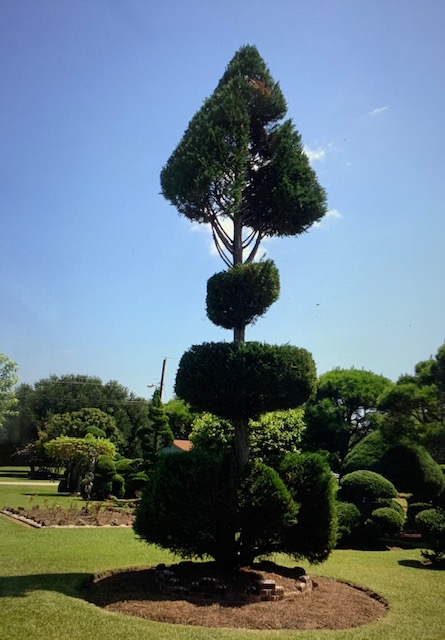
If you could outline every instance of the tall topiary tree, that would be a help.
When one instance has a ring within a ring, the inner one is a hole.
[[[162,194],[188,219],[210,225],[217,250],[228,269],[209,278],[207,289],[207,312],[211,322],[233,331],[233,342],[195,345],[183,355],[178,369],[175,390],[194,409],[213,413],[232,422],[234,444],[229,491],[228,521],[235,523],[228,533],[233,539],[222,543],[231,562],[252,559],[261,550],[276,549],[284,539],[282,529],[293,520],[295,510],[277,475],[269,467],[250,465],[249,420],[269,411],[296,408],[315,393],[316,375],[314,360],[306,350],[288,345],[277,346],[245,341],[245,327],[257,320],[279,296],[279,272],[271,259],[254,263],[261,241],[267,236],[294,236],[306,231],[326,214],[326,196],[310,166],[299,135],[291,120],[281,121],[287,111],[284,96],[255,47],[245,45],[235,54],[215,90],[192,119],[182,139],[161,173]],[[275,520],[277,529],[254,533],[248,530],[247,520],[257,520],[252,509],[248,510],[239,488],[249,475],[255,478],[255,488],[268,487],[269,498],[250,495],[249,502],[262,512],[281,513]],[[136,530],[146,530],[141,509],[136,524]],[[158,486],[151,484],[152,500],[157,496]],[[177,464],[190,468],[185,461]]]

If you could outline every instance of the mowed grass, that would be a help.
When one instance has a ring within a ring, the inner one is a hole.
[[[389,615],[375,623],[347,631],[264,632],[224,629],[210,629],[156,623],[106,612],[82,600],[80,594],[82,585],[91,575],[109,569],[174,562],[174,557],[138,540],[130,529],[31,529],[0,515],[0,639],[5,640],[110,640],[128,638],[135,640],[206,640],[210,637],[219,640],[246,640],[252,638],[294,640],[439,640],[445,639],[445,572],[429,570],[422,567],[420,549],[379,552],[340,550],[333,553],[327,562],[315,567],[304,565],[309,573],[330,576],[367,587],[381,594],[389,603]],[[32,487],[33,498],[29,487],[8,486],[0,485],[0,506],[27,506],[27,500],[73,501],[70,497],[59,497],[52,486]],[[295,564],[286,557],[275,557],[274,561],[290,565]]]

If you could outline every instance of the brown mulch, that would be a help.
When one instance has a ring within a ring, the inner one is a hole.
[[[216,596],[200,601],[190,601],[190,597],[160,594],[155,578],[155,568],[135,568],[99,576],[85,588],[84,597],[89,601],[108,610],[161,622],[210,627],[261,629],[346,629],[370,623],[380,619],[386,615],[387,605],[381,597],[366,590],[331,579],[317,576],[313,578],[315,588],[310,592],[302,595],[295,591],[295,580],[305,572],[300,568],[290,569],[270,563],[263,563],[242,569],[236,574],[229,574],[218,571],[213,563],[181,563],[169,567],[182,584],[189,584],[204,577],[215,577],[228,587],[228,595],[220,600]],[[272,579],[285,588],[286,598],[277,602],[246,602],[246,588],[258,579]]]
[[[66,509],[58,508],[48,508],[32,507],[29,509],[21,508],[15,509],[7,507],[1,511],[3,514],[17,519],[26,524],[32,524],[44,527],[66,527],[131,526],[134,520],[134,516],[131,510],[127,510],[114,508],[105,504],[90,504],[86,503],[82,508],[70,508]]]

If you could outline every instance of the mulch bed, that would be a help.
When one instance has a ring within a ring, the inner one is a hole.
[[[47,508],[47,509],[36,507],[28,509],[22,508],[15,509],[6,507],[0,513],[16,519],[24,524],[39,527],[74,527],[123,526],[130,527],[134,520],[134,516],[131,511],[119,509],[104,505],[97,505],[89,506],[86,502],[85,507],[64,509],[60,508]]]
[[[215,577],[228,586],[230,594],[229,600],[213,598],[200,602],[191,602],[187,597],[161,594],[157,585],[154,567],[142,569],[138,568],[115,572],[96,577],[84,590],[85,599],[108,610],[161,622],[210,627],[261,629],[346,629],[374,622],[386,615],[387,605],[381,597],[366,590],[328,578],[318,576],[314,578],[314,589],[308,593],[291,595],[277,602],[246,602],[246,588],[258,579],[270,579],[283,586],[288,595],[295,591],[295,582],[304,570],[298,568],[290,569],[270,563],[263,563],[242,569],[237,574],[229,574],[219,571],[213,563],[197,563],[185,562],[169,567],[182,583],[197,581],[204,577]]]

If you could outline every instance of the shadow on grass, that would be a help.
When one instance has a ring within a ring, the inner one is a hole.
[[[76,496],[71,496],[71,494],[67,493],[61,493],[57,492],[53,493],[42,493],[32,492],[28,492],[23,494],[24,496],[31,497],[40,497],[44,498],[51,497],[56,497],[67,498],[72,497],[73,500],[81,500]],[[82,502],[84,502],[83,499]]]
[[[440,562],[436,564],[430,562],[426,560],[405,559],[407,560],[401,559],[398,563],[402,566],[430,571],[445,571],[445,562]]]
[[[85,573],[67,573],[63,574],[43,574],[20,576],[16,576],[0,577],[0,597],[25,597],[28,593],[39,590],[42,591],[54,591],[69,596],[81,598],[81,592],[84,585],[92,578],[91,574]]]

